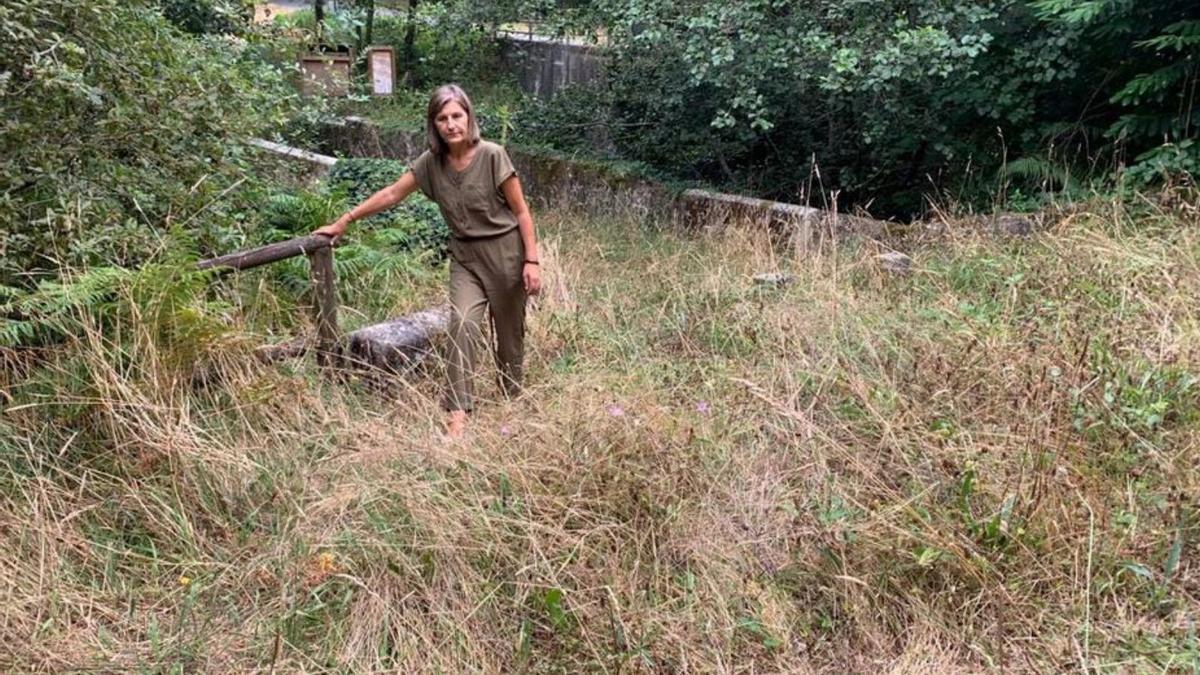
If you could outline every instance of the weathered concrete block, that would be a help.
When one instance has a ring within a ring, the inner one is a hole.
[[[994,233],[1003,236],[1009,236],[1022,237],[1030,235],[1034,229],[1034,222],[1028,217],[1017,214],[997,214],[992,221],[992,229]]]
[[[883,238],[886,226],[881,221],[828,211],[807,206],[712,191],[693,189],[684,191],[678,198],[677,205],[684,226],[713,228],[745,223],[801,238],[802,247],[811,247],[844,235],[862,236],[871,239]]]
[[[767,227],[772,231],[794,237],[801,246],[807,248],[838,240],[844,235],[878,239],[886,234],[885,224],[881,221],[799,205],[704,190],[687,190],[678,195],[660,182],[625,174],[598,162],[589,162],[511,145],[508,149],[528,198],[542,205],[584,206],[588,211],[668,218],[685,226],[714,228],[750,223]],[[333,121],[326,127],[325,141],[328,151],[356,157],[386,157],[410,161],[424,150],[424,134],[395,128],[382,128],[367,120],[355,116]]]
[[[336,158],[273,142],[255,138],[250,140],[249,144],[263,150],[282,161],[287,162],[291,166],[304,166],[305,170],[298,174],[290,173],[305,183],[326,177],[337,162]]]
[[[252,145],[273,153],[319,166],[327,170],[336,164],[337,158],[312,152],[298,148],[257,138],[253,138],[248,142]]]
[[[878,255],[877,258],[882,269],[895,274],[905,274],[910,273],[913,261],[911,257],[903,253],[893,251]]]
[[[756,284],[769,287],[781,287],[794,283],[795,277],[789,274],[776,272],[769,272],[767,273],[761,273],[754,275],[753,279]]]
[[[366,119],[355,116],[327,120],[321,145],[325,151],[337,153],[349,157],[381,158],[396,159],[407,162],[417,158],[426,148],[426,139],[424,133],[392,128],[382,128]]]

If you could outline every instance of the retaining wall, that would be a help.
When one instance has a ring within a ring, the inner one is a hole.
[[[879,239],[885,235],[885,223],[872,219],[835,213],[810,207],[703,190],[674,191],[661,183],[625,173],[603,164],[554,155],[544,151],[508,146],[508,152],[520,175],[526,193],[531,201],[544,206],[578,208],[593,212],[630,214],[667,220],[685,228],[717,229],[732,225],[765,227],[775,232],[796,236],[802,244],[816,244],[846,235]],[[424,150],[424,134],[400,129],[382,128],[362,118],[348,117],[327,125],[323,151],[335,155],[412,160]]]

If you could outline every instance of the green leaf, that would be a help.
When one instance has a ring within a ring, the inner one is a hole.
[[[564,608],[564,602],[565,596],[563,591],[558,588],[552,588],[547,590],[543,597],[543,603],[550,619],[555,628],[561,630],[569,627],[569,618]]]
[[[1153,572],[1146,566],[1138,563],[1126,562],[1121,568],[1141,578],[1149,580],[1153,580]]]
[[[1179,566],[1181,559],[1185,541],[1185,528],[1181,526],[1176,529],[1174,541],[1170,548],[1166,559],[1164,563],[1164,577],[1169,579],[1174,575]]]

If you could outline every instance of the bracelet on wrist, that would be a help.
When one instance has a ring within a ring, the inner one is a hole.
[[[524,261],[526,265],[527,264],[538,265],[540,266],[540,262],[536,260],[529,260],[527,259]]]

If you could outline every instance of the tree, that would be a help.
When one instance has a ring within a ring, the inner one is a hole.
[[[1168,0],[1150,3],[1131,0],[1040,0],[1033,5],[1041,17],[1049,23],[1070,27],[1084,36],[1090,58],[1105,64],[1105,78],[1118,86],[1103,101],[1120,107],[1119,117],[1109,124],[1106,134],[1110,139],[1131,145],[1139,165],[1134,176],[1147,179],[1183,172],[1200,173],[1200,148],[1194,140],[1200,121],[1197,92],[1200,81],[1200,6],[1193,2]]]
[[[785,200],[808,200],[818,191],[839,193],[843,203],[868,204],[880,215],[910,216],[921,212],[928,192],[950,187],[962,198],[988,204],[996,188],[1018,179],[1035,192],[1077,185],[1075,176],[1103,175],[1125,149],[1156,167],[1195,171],[1196,95],[1200,5],[1184,0],[970,0],[744,0],[596,0],[576,3],[553,0],[498,0],[467,3],[451,2],[463,23],[487,25],[532,17],[549,20],[542,28],[577,33],[586,29],[605,37],[610,58],[605,92],[579,92],[581,109],[590,101],[611,100],[611,108],[593,111],[622,157],[642,161],[677,177],[702,180]]]
[[[299,99],[279,72],[255,59],[254,43],[243,38],[188,35],[167,21],[151,0],[15,0],[0,13],[0,33],[11,37],[0,55],[0,113],[5,121],[0,137],[0,285],[31,285],[39,276],[54,275],[64,266],[84,267],[95,264],[136,264],[161,246],[163,231],[182,224],[200,241],[216,249],[235,249],[236,216],[221,198],[244,179],[244,138],[284,125]]]
[[[176,26],[185,31],[197,35],[211,33],[223,34],[244,32],[253,19],[253,2],[246,0],[161,0],[160,5],[163,15]]]

